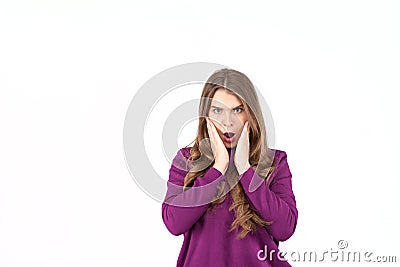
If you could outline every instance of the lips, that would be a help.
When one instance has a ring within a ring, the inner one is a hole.
[[[224,138],[223,136],[224,141],[228,143],[232,143],[234,139],[234,136],[235,134],[231,132],[227,132],[223,133]]]
[[[232,138],[235,134],[231,132],[225,132],[223,135],[228,138]]]

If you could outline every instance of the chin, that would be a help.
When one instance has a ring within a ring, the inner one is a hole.
[[[236,144],[232,143],[225,143],[225,147],[228,148],[232,148],[236,147]]]

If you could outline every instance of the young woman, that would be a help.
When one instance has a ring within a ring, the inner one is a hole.
[[[208,266],[227,267],[290,266],[279,252],[278,246],[280,241],[284,241],[291,237],[296,228],[298,213],[292,187],[292,176],[288,165],[286,152],[280,150],[268,148],[264,120],[256,92],[252,83],[243,73],[230,69],[221,69],[210,76],[204,86],[199,107],[199,121],[197,133],[193,146],[181,148],[173,160],[169,173],[168,188],[162,207],[162,217],[167,229],[175,236],[184,234],[184,240],[177,262],[177,267]]]

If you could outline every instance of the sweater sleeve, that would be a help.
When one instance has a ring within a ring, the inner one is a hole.
[[[264,220],[274,222],[266,228],[271,235],[278,241],[284,241],[291,237],[295,230],[298,216],[298,211],[296,207],[296,202],[294,194],[292,190],[292,177],[287,160],[287,152],[281,151],[280,159],[278,159],[278,165],[271,176],[268,185],[256,172],[252,166],[239,177],[240,181],[251,204],[259,213]],[[259,184],[254,191],[250,192],[250,182],[253,183]],[[260,178],[264,182],[260,183]]]
[[[183,149],[181,149],[173,160],[169,173],[169,179],[167,183],[167,192],[162,205],[162,219],[168,230],[174,235],[179,235],[189,230],[198,220],[203,214],[217,192],[218,178],[225,179],[225,177],[220,171],[213,167],[210,167],[204,175],[196,178],[191,188],[183,192],[184,179],[188,171],[185,168],[186,157],[183,156]]]

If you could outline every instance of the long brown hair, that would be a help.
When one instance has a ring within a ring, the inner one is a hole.
[[[190,151],[189,161],[192,165],[184,180],[184,190],[192,186],[195,179],[200,176],[206,173],[209,168],[214,165],[214,159],[208,134],[206,121],[205,117],[208,117],[212,99],[215,93],[219,89],[223,89],[239,98],[242,102],[244,106],[244,111],[247,112],[250,127],[249,134],[249,162],[252,168],[267,182],[276,166],[273,166],[273,157],[267,144],[266,131],[263,117],[256,91],[252,83],[247,76],[236,70],[224,68],[213,73],[206,82],[203,89],[199,106],[199,122],[196,136],[193,146]],[[243,231],[237,235],[237,239],[244,238],[248,233],[256,230],[257,225],[264,226],[273,224],[262,219],[258,213],[250,204],[245,194],[243,187],[238,181],[238,172],[233,163],[233,167],[229,167],[225,175],[230,188],[235,184],[230,192],[233,202],[228,211],[235,210],[235,218],[230,227],[229,232],[241,227]],[[216,200],[212,201],[207,209],[207,212],[212,211],[214,206],[224,201],[226,197],[224,193],[226,184],[223,180],[219,185]]]

